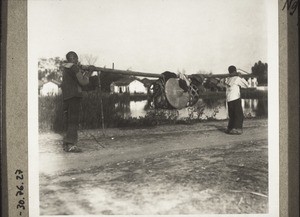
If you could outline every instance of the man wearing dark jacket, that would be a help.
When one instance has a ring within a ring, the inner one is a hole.
[[[62,90],[63,98],[64,125],[65,135],[63,141],[63,150],[67,152],[81,152],[82,150],[77,146],[78,136],[79,114],[82,96],[82,86],[88,85],[89,81],[89,77],[92,72],[90,71],[84,75],[80,68],[78,62],[78,57],[76,53],[72,51],[69,51],[66,56],[67,62],[62,66],[64,67],[63,72]]]

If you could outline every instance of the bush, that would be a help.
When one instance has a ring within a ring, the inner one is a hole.
[[[44,130],[56,130],[61,131],[63,126],[63,121],[62,123],[63,118],[62,107],[62,97],[60,96],[46,96],[42,97],[39,97],[39,112],[38,110],[39,116],[39,129]]]

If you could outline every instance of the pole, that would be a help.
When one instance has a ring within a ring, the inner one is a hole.
[[[102,104],[100,105],[101,115],[101,117],[102,131],[104,138],[105,136],[105,130],[104,119],[103,104],[102,95],[101,86],[100,73],[102,72],[98,71],[97,72],[97,73],[99,84],[97,88],[97,93],[98,97],[99,95],[98,95],[100,91],[100,103]]]
[[[95,67],[94,70],[98,72],[99,71],[103,72],[104,73],[108,73],[124,75],[135,76],[148,77],[161,78],[164,76],[160,73],[150,73],[134,71],[127,70],[109,69],[110,68]],[[226,78],[231,76],[227,73],[228,74],[195,74],[187,75],[187,77],[192,78],[190,77],[195,77],[199,76],[207,78]],[[244,78],[256,77],[258,76],[249,73],[247,74],[241,74],[240,76]],[[83,66],[81,67],[88,68],[88,66],[87,66]],[[247,73],[247,72],[243,70],[240,71],[243,71]]]
[[[237,69],[247,74],[251,74],[250,73],[242,69]]]
[[[112,73],[124,75],[140,76],[147,77],[152,77],[159,78],[163,76],[159,73],[149,73],[141,72],[126,70],[111,69],[107,68],[95,67],[95,71],[100,71],[104,73]]]
[[[96,67],[95,69],[96,71],[100,71],[104,73],[108,73],[125,75],[138,76],[147,77],[160,78],[164,76],[160,73],[161,74],[155,73],[149,73],[134,71],[127,70],[123,70],[104,68]],[[226,78],[230,76],[229,74],[194,74],[190,75],[187,75],[187,77],[202,76],[206,78]],[[251,77],[256,77],[255,75],[249,74],[244,74],[239,76],[246,78]]]

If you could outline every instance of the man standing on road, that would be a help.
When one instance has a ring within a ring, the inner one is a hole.
[[[230,77],[226,79],[225,83],[226,85],[226,99],[228,107],[228,111],[229,119],[228,126],[226,132],[226,133],[230,134],[234,134],[237,135],[242,134],[243,119],[244,119],[243,111],[241,103],[240,92],[240,88],[245,88],[249,87],[247,81],[238,75],[236,67],[232,65],[233,66],[229,66],[228,70],[230,75]]]
[[[63,105],[63,109],[64,125],[65,135],[63,141],[63,150],[67,152],[81,152],[82,150],[77,146],[78,136],[79,114],[81,104],[82,94],[82,86],[89,85],[89,78],[92,72],[93,71],[88,71],[85,75],[79,66],[77,54],[73,51],[69,51],[66,56],[67,62],[63,64],[63,79],[62,83]]]

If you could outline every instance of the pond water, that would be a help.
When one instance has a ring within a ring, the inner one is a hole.
[[[193,118],[198,118],[198,115],[200,115],[199,118],[202,119],[213,118],[219,120],[226,119],[228,118],[227,109],[227,104],[225,99],[200,99],[194,108],[187,108],[178,110],[179,119],[182,119],[190,117]],[[128,103],[116,103],[114,110],[117,111],[117,115],[126,119],[130,117],[135,118],[144,117],[150,109],[147,109],[147,100],[140,101],[131,101]],[[245,117],[267,117],[268,111],[267,99],[242,99],[242,106]]]
[[[104,97],[99,102],[99,98],[97,94],[85,95],[82,102],[80,120],[80,125],[82,129],[93,129],[100,128],[103,120],[105,127],[116,127],[139,126],[155,124],[157,120],[166,121],[182,120],[186,119],[207,120],[223,120],[228,118],[227,111],[227,104],[224,97],[214,97],[201,99],[192,107],[179,110],[161,110],[149,109],[148,101],[144,97],[139,100],[130,100],[130,97],[110,96]],[[40,129],[50,129],[59,132],[63,131],[63,115],[62,98],[60,97],[55,97],[47,97],[39,98],[39,123]],[[246,99],[242,99],[242,106],[245,117],[259,117],[266,118],[268,115],[268,103],[266,95],[266,94],[256,97],[245,96]],[[142,117],[142,121],[136,120]],[[103,104],[103,109],[99,106]]]

